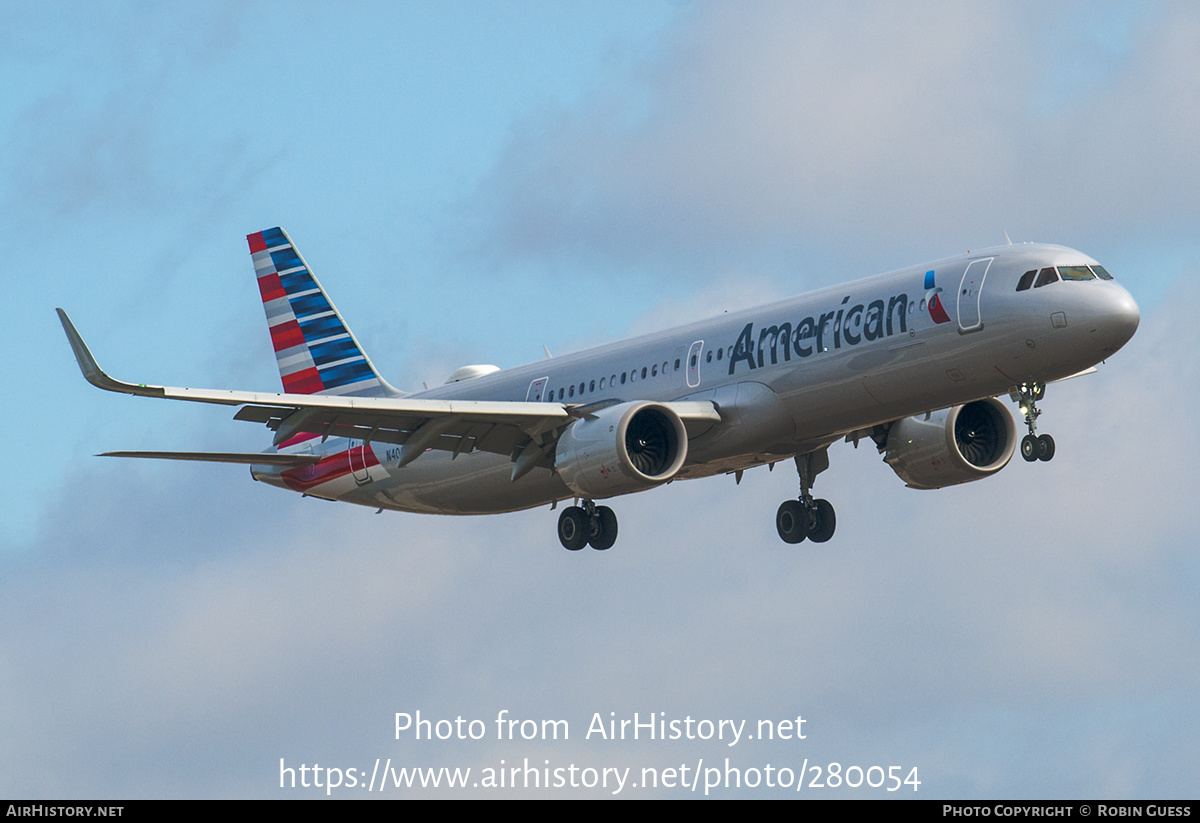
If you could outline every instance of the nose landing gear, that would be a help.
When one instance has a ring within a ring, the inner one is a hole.
[[[1021,441],[1021,455],[1026,462],[1048,461],[1053,458],[1055,451],[1055,442],[1049,434],[1037,435],[1036,422],[1041,413],[1036,404],[1045,396],[1045,385],[1036,382],[1022,384],[1010,392],[1010,398],[1019,404],[1019,408],[1025,416],[1025,421],[1029,432]]]
[[[800,499],[783,501],[777,512],[776,523],[779,536],[786,543],[797,544],[807,539],[817,543],[827,542],[833,535],[836,527],[836,517],[833,506],[826,500],[812,498],[811,489],[813,480],[818,473],[829,467],[827,448],[809,454],[796,456],[795,460],[800,480]]]

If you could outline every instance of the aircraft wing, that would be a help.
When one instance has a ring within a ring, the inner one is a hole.
[[[274,444],[278,446],[302,433],[403,445],[399,465],[406,465],[430,447],[459,454],[479,450],[512,456],[514,481],[538,465],[549,465],[558,436],[573,420],[588,416],[591,408],[550,402],[455,400],[248,392],[134,384],[114,379],[102,370],[64,310],[56,309],[83,375],[95,387],[119,393],[186,401],[241,406],[234,419],[262,423],[275,432]],[[669,403],[688,427],[706,428],[721,420],[713,404],[706,401]],[[250,455],[221,453],[155,452],[113,452],[112,456],[205,460],[215,462],[253,462]]]
[[[321,460],[321,455],[311,454],[217,452],[130,451],[114,451],[98,454],[102,456],[179,460],[183,461],[227,463],[251,465],[272,465],[286,467],[300,467],[316,463]]]

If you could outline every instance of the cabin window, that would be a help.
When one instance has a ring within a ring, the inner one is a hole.
[[[1017,292],[1027,290],[1032,286],[1034,278],[1038,271],[1035,269],[1026,272],[1022,275],[1016,287]]]
[[[623,372],[621,374],[620,381],[622,385],[624,385],[626,381],[626,374],[627,373]]]
[[[651,371],[651,376],[655,376],[656,377],[658,373],[658,367],[656,363],[652,368]]]
[[[574,397],[575,393],[575,388],[573,384],[569,389],[569,395],[570,397]]]
[[[641,370],[641,377],[644,381],[647,375],[647,369],[648,368],[644,367]]]
[[[717,351],[717,359],[719,362],[722,358],[723,354],[723,348],[719,348]]]
[[[711,363],[713,358],[713,351],[710,349],[707,353],[706,362],[707,362]]]
[[[604,390],[606,380],[603,376],[600,380],[600,382],[599,386],[600,390]]]
[[[615,373],[610,376],[609,383],[610,387],[616,386],[617,382],[617,377]]]

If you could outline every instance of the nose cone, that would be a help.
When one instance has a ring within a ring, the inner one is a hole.
[[[1096,319],[1097,332],[1102,335],[1102,353],[1106,356],[1118,350],[1132,338],[1140,322],[1140,311],[1132,295],[1122,287],[1109,282],[1101,312]]]

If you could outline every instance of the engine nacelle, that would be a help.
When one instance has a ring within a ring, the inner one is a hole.
[[[645,401],[619,404],[602,409],[571,424],[558,441],[554,467],[567,486],[583,497],[604,498],[649,488],[670,480],[683,465],[687,454],[687,435],[683,422],[677,414],[665,405]]]
[[[1017,438],[1012,416],[999,400],[991,398],[942,410],[924,416],[905,418],[893,424],[888,434],[884,459],[910,488],[932,489],[969,482],[991,475],[1005,466],[1013,455]]]

